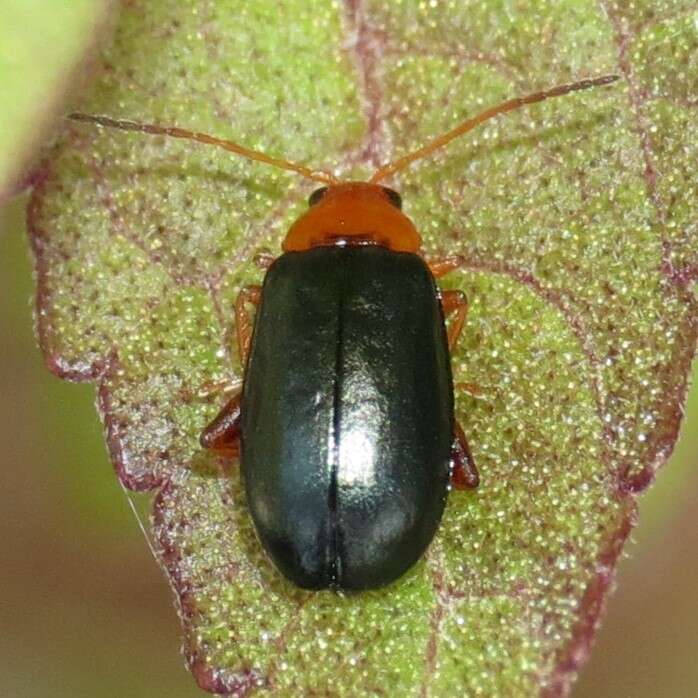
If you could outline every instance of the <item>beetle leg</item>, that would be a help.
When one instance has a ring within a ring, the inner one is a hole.
[[[200,386],[196,394],[197,398],[207,398],[215,394],[229,394],[240,391],[242,383],[239,379],[233,379],[228,377],[215,381],[208,381]]]
[[[454,488],[460,490],[477,488],[479,484],[479,474],[470,450],[466,437],[460,424],[456,420],[454,431],[454,438],[451,453],[451,483]]]
[[[454,316],[447,330],[447,335],[449,351],[452,352],[461,334],[466,319],[469,306],[467,298],[463,292],[456,290],[448,290],[442,292],[442,305],[445,317],[454,312]],[[474,383],[464,382],[457,382],[454,387],[476,398],[482,398],[485,394],[485,390],[480,386]]]
[[[481,386],[477,384],[468,382],[457,382],[454,386],[457,390],[461,391],[469,395],[474,398],[480,399],[486,397],[486,390]]]
[[[205,428],[200,437],[200,443],[202,447],[214,451],[217,455],[229,458],[234,458],[239,456],[240,449],[239,445],[241,413],[240,405],[241,401],[241,393],[238,393],[229,400],[210,424]]]
[[[260,252],[254,257],[254,261],[257,266],[262,269],[267,270],[272,264],[275,260],[276,256],[269,252],[265,250]]]
[[[239,355],[243,368],[246,366],[251,340],[253,329],[253,321],[247,309],[246,304],[251,302],[255,306],[259,304],[261,296],[261,286],[245,286],[240,291],[236,299],[235,304],[236,332]]]
[[[442,291],[441,300],[444,316],[447,317],[453,313],[453,318],[449,325],[447,332],[449,351],[453,351],[462,331],[468,311],[468,302],[464,292],[457,290]]]
[[[232,458],[239,456],[240,423],[241,419],[241,392],[238,392],[228,401],[210,424],[205,428],[200,437],[201,446],[212,451],[221,456]],[[258,306],[261,296],[261,286],[245,286],[240,291],[235,302],[236,333],[239,354],[242,365],[246,365],[253,329],[253,321],[246,306],[249,302]]]
[[[464,262],[464,258],[459,255],[452,255],[447,257],[431,259],[426,261],[428,267],[435,278],[439,278],[462,266]]]

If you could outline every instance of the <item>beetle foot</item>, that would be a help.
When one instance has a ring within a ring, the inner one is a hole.
[[[257,267],[265,270],[269,268],[273,263],[278,255],[276,255],[265,249],[259,251],[254,258],[254,262]]]

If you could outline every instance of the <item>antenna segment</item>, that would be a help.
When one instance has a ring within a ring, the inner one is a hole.
[[[112,118],[105,116],[80,113],[71,113],[66,117],[74,121],[92,123],[106,127],[129,131],[135,131],[149,134],[162,135],[178,138],[191,140],[201,143],[218,147],[251,160],[262,162],[283,169],[293,171],[309,179],[328,185],[338,184],[340,180],[330,173],[320,170],[312,170],[305,166],[282,159],[269,156],[264,153],[247,148],[234,142],[212,136],[207,134],[170,126],[161,126],[154,124]]]
[[[427,157],[436,151],[442,148],[455,139],[474,129],[479,125],[501,114],[515,110],[524,106],[567,94],[571,92],[609,84],[619,79],[619,75],[607,75],[601,77],[579,81],[554,87],[547,90],[534,93],[527,96],[514,98],[487,109],[474,117],[467,119],[453,129],[437,137],[418,149],[379,168],[370,179],[370,183],[376,183],[408,167],[412,162]]]

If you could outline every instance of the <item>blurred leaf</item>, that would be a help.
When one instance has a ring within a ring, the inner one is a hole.
[[[595,642],[594,651],[574,690],[574,698],[610,698],[614,696],[692,698],[698,685],[698,667],[693,661],[695,648],[698,644],[698,560],[695,554],[698,544],[698,529],[695,525],[695,513],[698,509],[698,363],[694,362],[691,382],[681,434],[666,470],[639,502],[641,526],[634,530],[618,568],[619,593],[611,603]]]
[[[523,695],[564,692],[588,653],[617,557],[636,517],[635,493],[647,486],[674,446],[695,342],[696,214],[696,90],[685,86],[698,37],[692,4],[673,1],[599,5],[591,2],[467,3],[442,9],[439,3],[207,2],[192,6],[162,1],[126,4],[114,42],[102,57],[104,71],[82,110],[191,127],[357,178],[489,103],[585,75],[620,71],[626,84],[561,99],[500,119],[405,174],[397,184],[430,252],[460,252],[469,262],[446,282],[467,292],[472,310],[454,365],[456,379],[487,386],[484,400],[457,394],[457,406],[484,480],[477,494],[452,493],[439,534],[426,559],[398,583],[381,591],[349,596],[295,590],[272,569],[254,537],[235,466],[226,469],[198,449],[198,434],[220,405],[220,397],[201,397],[202,385],[241,375],[231,338],[233,300],[240,285],[261,280],[252,258],[262,249],[278,250],[285,229],[302,210],[311,185],[289,175],[186,143],[72,126],[49,160],[30,207],[30,224],[39,272],[39,333],[48,366],[66,379],[97,381],[109,448],[122,483],[136,490],[157,489],[153,533],[177,594],[189,665],[203,689],[242,695],[258,686],[278,695],[336,694],[341,695]],[[686,81],[669,79],[683,69]]]
[[[49,122],[49,118],[58,109],[71,82],[75,82],[74,72],[78,63],[90,46],[94,44],[99,28],[103,23],[107,0],[73,0],[49,4],[42,0],[2,0],[0,7],[0,105],[0,196],[15,184],[28,158],[37,147]]]

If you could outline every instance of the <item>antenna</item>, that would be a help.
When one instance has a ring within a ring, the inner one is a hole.
[[[81,113],[71,113],[66,118],[79,122],[92,123],[105,127],[129,131],[135,131],[149,134],[162,135],[176,138],[192,140],[204,144],[213,145],[251,160],[262,162],[283,169],[293,171],[309,179],[328,185],[334,185],[341,183],[339,179],[330,173],[320,170],[313,170],[305,166],[282,159],[269,156],[264,153],[250,149],[233,142],[202,133],[171,126],[161,126],[154,124],[118,119],[100,115],[92,115]]]
[[[620,75],[606,75],[600,77],[582,80],[577,82],[562,85],[521,97],[514,98],[487,109],[474,117],[467,119],[453,129],[435,138],[416,150],[379,168],[370,179],[369,183],[376,183],[408,167],[412,162],[426,157],[445,146],[453,140],[465,134],[481,124],[501,114],[515,110],[524,106],[567,94],[572,92],[610,84],[619,79]]]

